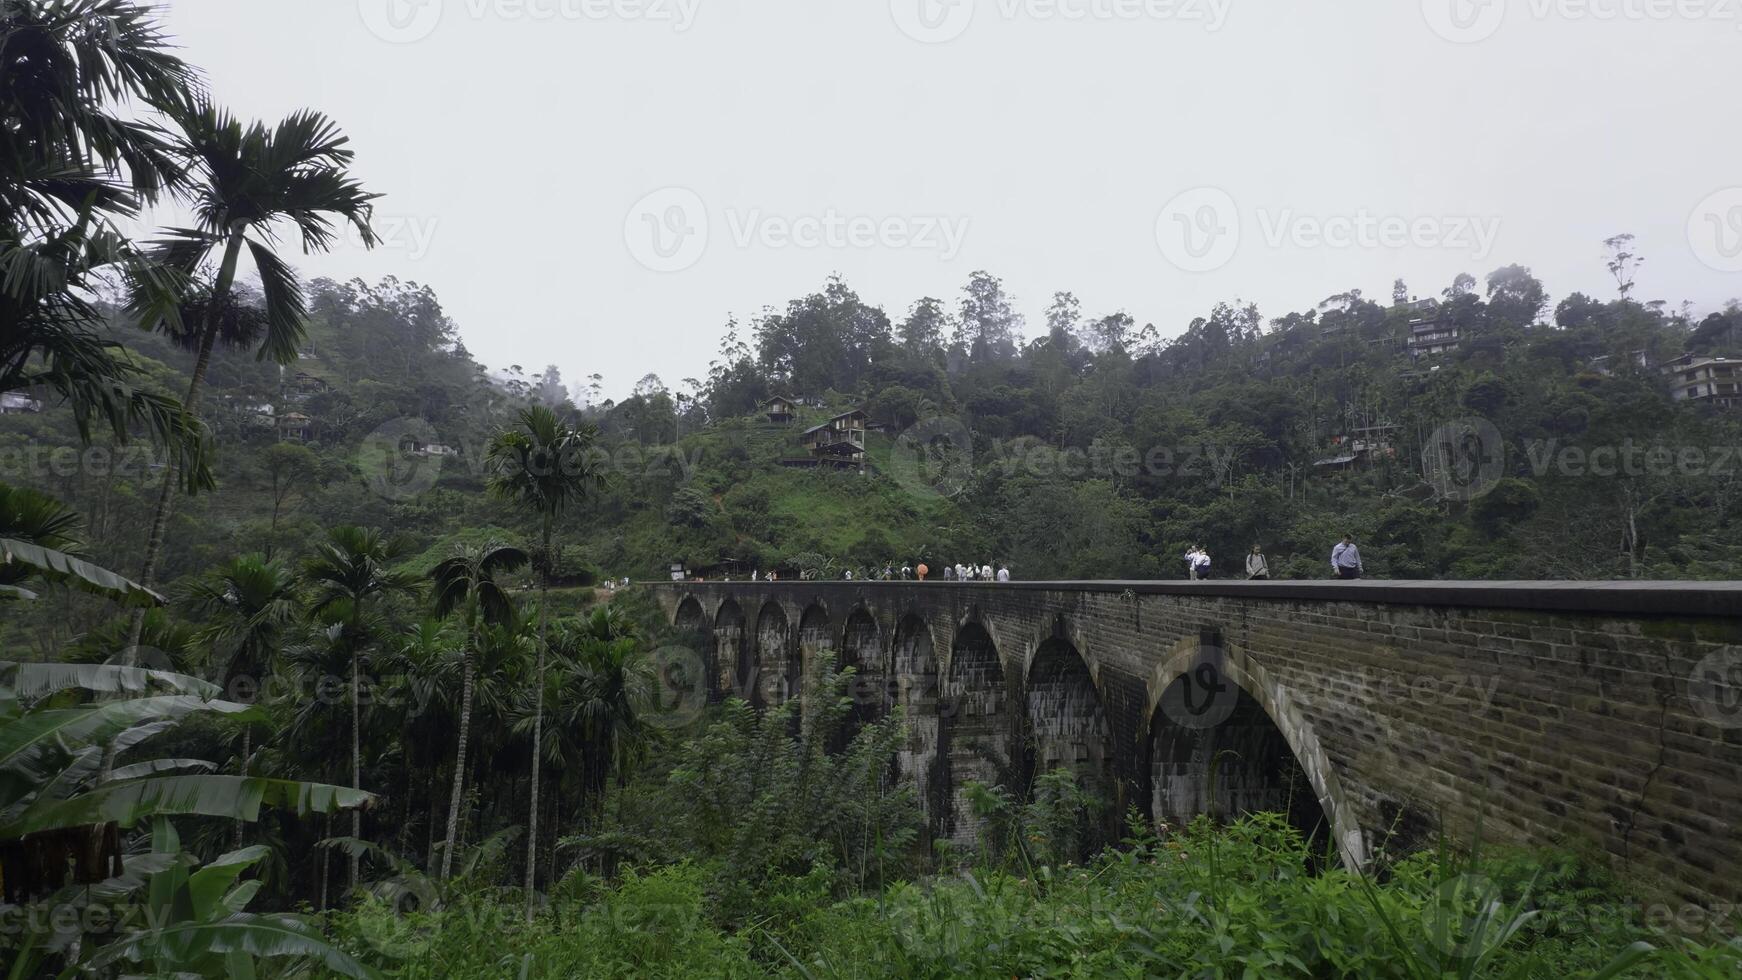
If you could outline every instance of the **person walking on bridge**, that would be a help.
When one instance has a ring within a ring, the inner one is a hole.
[[[1338,578],[1346,580],[1355,580],[1361,578],[1364,570],[1361,557],[1352,535],[1345,534],[1341,542],[1333,549],[1331,560],[1333,571]]]
[[[1246,570],[1249,580],[1268,580],[1270,576],[1267,561],[1258,544],[1254,544],[1246,560]]]
[[[1006,565],[1001,564],[996,574],[996,580],[1000,583],[1008,583],[1011,581],[1009,569]]]

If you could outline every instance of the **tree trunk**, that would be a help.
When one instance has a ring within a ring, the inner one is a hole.
[[[227,298],[232,285],[243,237],[237,232],[228,241],[201,335],[194,371],[182,403],[181,419],[184,424],[197,418],[198,399],[217,334],[223,298]],[[139,584],[149,589],[156,575],[177,479],[176,461],[172,455],[165,460],[162,485],[148,536]],[[137,666],[139,644],[142,636],[147,609],[143,605],[132,614],[127,640],[122,649],[123,666]],[[104,749],[101,767],[102,776],[106,778],[113,768],[115,752],[112,744]]]
[[[471,643],[476,634],[475,625],[469,625],[467,645],[463,652],[462,706],[454,771],[452,793],[447,820],[445,849],[441,861],[440,880],[448,880],[457,844],[459,813],[463,790],[474,682],[475,663]]]
[[[352,788],[360,791],[360,664],[361,648],[352,652],[351,745],[352,773]],[[349,857],[349,887],[354,891],[357,886],[360,855],[353,848]],[[360,841],[360,809],[351,808],[351,836]]]
[[[548,610],[548,589],[552,557],[550,550],[552,531],[552,518],[548,514],[543,518],[542,543],[545,567],[540,574],[540,592],[537,631],[537,662],[535,674],[535,712],[532,745],[528,839],[525,875],[525,900],[524,913],[526,921],[532,921],[537,862],[538,822],[541,758],[542,720],[546,650],[546,626]]]
[[[248,774],[248,765],[251,748],[251,728],[244,724],[241,756],[238,768],[241,776],[245,778]],[[243,846],[244,820],[238,819],[235,823],[233,849],[238,850]]]
[[[243,239],[241,233],[234,233],[226,244],[224,255],[202,330],[194,371],[182,403],[181,417],[184,422],[197,419],[198,399],[217,334],[222,304],[227,300],[234,278]],[[177,468],[173,457],[166,461],[163,481],[150,530],[139,583],[150,588],[156,574],[174,494]],[[122,650],[126,666],[136,666],[138,645],[143,629],[145,609],[135,611],[130,627],[128,641]],[[105,774],[110,770],[107,762],[104,768]]]

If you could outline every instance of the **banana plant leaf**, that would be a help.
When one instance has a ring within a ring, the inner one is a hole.
[[[111,571],[60,551],[12,538],[0,538],[0,564],[18,563],[28,567],[37,576],[48,581],[67,585],[81,590],[111,597],[129,606],[154,606],[164,604],[166,600],[161,594]]]
[[[248,821],[257,820],[261,805],[285,808],[300,816],[331,813],[369,805],[375,799],[371,793],[333,785],[266,778],[217,775],[179,775],[105,784],[84,794],[40,808],[33,807],[25,816],[0,826],[0,840],[19,837],[46,828],[113,822],[125,828],[155,816],[203,815]]]
[[[223,692],[219,686],[195,677],[167,671],[99,664],[49,663],[24,663],[0,661],[0,690],[10,690],[17,698],[31,700],[64,690],[78,689],[104,694],[139,693],[156,690],[215,698]]]
[[[195,713],[224,714],[240,720],[258,720],[262,713],[254,707],[190,695],[171,695],[128,699],[70,708],[38,710],[7,720],[0,728],[0,768],[18,770],[27,776],[47,780],[60,770],[54,763],[70,749],[101,743],[141,724],[179,719]]]
[[[238,913],[213,922],[183,922],[133,934],[95,952],[83,965],[94,972],[104,970],[124,962],[149,963],[169,969],[238,954],[250,957],[291,957],[316,961],[327,970],[341,976],[371,980],[379,975],[373,970],[325,941],[313,925],[299,916]]]

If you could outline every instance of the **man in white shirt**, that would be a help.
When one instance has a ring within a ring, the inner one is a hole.
[[[1345,534],[1342,541],[1332,551],[1331,562],[1334,574],[1340,579],[1353,580],[1361,578],[1364,570],[1361,557],[1352,535]]]
[[[1008,583],[1010,580],[1010,572],[1006,566],[1001,565],[996,574],[996,580],[1000,583]]]

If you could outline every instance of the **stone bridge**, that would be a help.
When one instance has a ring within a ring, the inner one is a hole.
[[[1703,903],[1742,898],[1742,583],[1499,583],[1363,582],[1110,582],[1093,583],[795,582],[671,583],[652,586],[668,618],[703,652],[712,697],[741,696],[761,706],[789,697],[818,650],[857,670],[856,713],[864,719],[903,707],[910,732],[898,766],[915,784],[933,834],[969,843],[978,829],[961,791],[966,780],[998,781],[1021,793],[1036,773],[1064,767],[1101,788],[1116,819],[1130,806],[1175,825],[1199,813],[1286,812],[1302,830],[1334,845],[1347,865],[1481,829],[1482,840],[1563,847],[1605,856],[1617,869],[1660,894]]]

